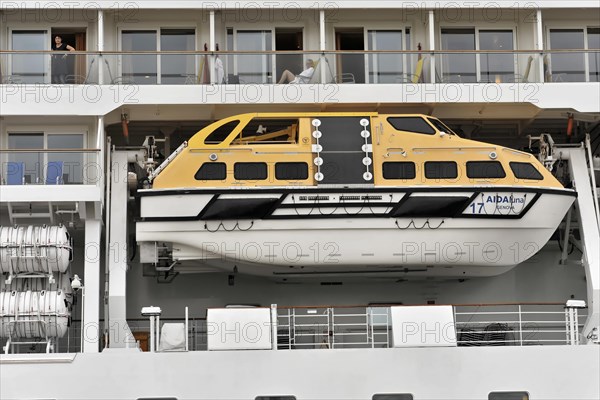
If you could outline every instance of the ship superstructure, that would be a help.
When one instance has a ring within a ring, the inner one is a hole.
[[[162,2],[0,2],[0,341],[0,398],[354,399],[582,399],[599,397],[600,251],[598,188],[600,164],[600,9],[596,1],[551,2],[368,2]],[[57,36],[74,51],[52,50]],[[300,76],[288,85],[278,83],[287,72]]]

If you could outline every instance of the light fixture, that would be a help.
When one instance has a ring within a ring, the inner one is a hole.
[[[77,274],[75,274],[71,282],[71,288],[75,291],[77,291],[83,287],[81,279],[79,278]]]

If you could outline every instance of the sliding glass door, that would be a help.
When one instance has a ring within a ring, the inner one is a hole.
[[[12,54],[10,77],[14,82],[21,83],[49,83],[49,61],[50,59],[48,54]],[[11,46],[12,50],[27,51],[41,51],[50,49],[50,41],[47,30],[13,30],[11,37]]]

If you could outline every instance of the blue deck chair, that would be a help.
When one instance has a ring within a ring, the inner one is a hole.
[[[63,161],[50,161],[47,166],[46,173],[46,185],[54,185],[63,183]]]
[[[24,162],[7,162],[7,185],[23,185],[25,182],[25,167]]]

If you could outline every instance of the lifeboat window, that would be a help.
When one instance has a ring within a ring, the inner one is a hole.
[[[224,124],[218,127],[211,132],[205,139],[204,144],[219,144],[223,142],[232,132],[236,128],[240,122],[239,120],[234,120],[236,121],[231,121]]]
[[[281,180],[306,180],[308,177],[308,164],[303,162],[280,162],[275,164],[275,173],[276,179]]]
[[[245,126],[239,136],[234,140],[232,144],[237,145],[256,144],[293,143],[297,143],[298,128],[299,124],[298,119],[253,119]]]
[[[425,162],[425,177],[428,179],[456,179],[458,176],[457,166],[456,162],[444,162],[432,161],[430,162]]]
[[[384,179],[414,179],[416,176],[416,170],[414,162],[383,162],[383,175]]]
[[[236,180],[263,180],[267,179],[267,164],[260,162],[240,162],[234,164],[234,176]]]
[[[490,392],[488,395],[488,400],[529,400],[529,393],[522,391],[516,391],[514,392]]]
[[[413,400],[413,395],[409,393],[390,393],[388,394],[376,394],[372,396],[372,400]]]
[[[227,175],[226,168],[226,164],[221,162],[206,162],[199,168],[194,177],[197,180],[225,180]]]
[[[395,129],[399,131],[403,131],[415,133],[428,134],[435,134],[436,132],[434,128],[426,122],[423,118],[419,117],[388,117],[387,120]]]
[[[467,176],[472,179],[491,178],[503,178],[507,176],[503,168],[501,163],[497,161],[469,161],[466,165]]]
[[[456,133],[452,131],[449,127],[439,120],[434,118],[428,118],[429,122],[437,128],[440,132],[444,132],[448,134],[451,134],[456,135]]]
[[[537,170],[535,166],[529,163],[521,162],[510,162],[510,167],[516,178],[520,179],[533,180],[543,180],[543,175]]]

